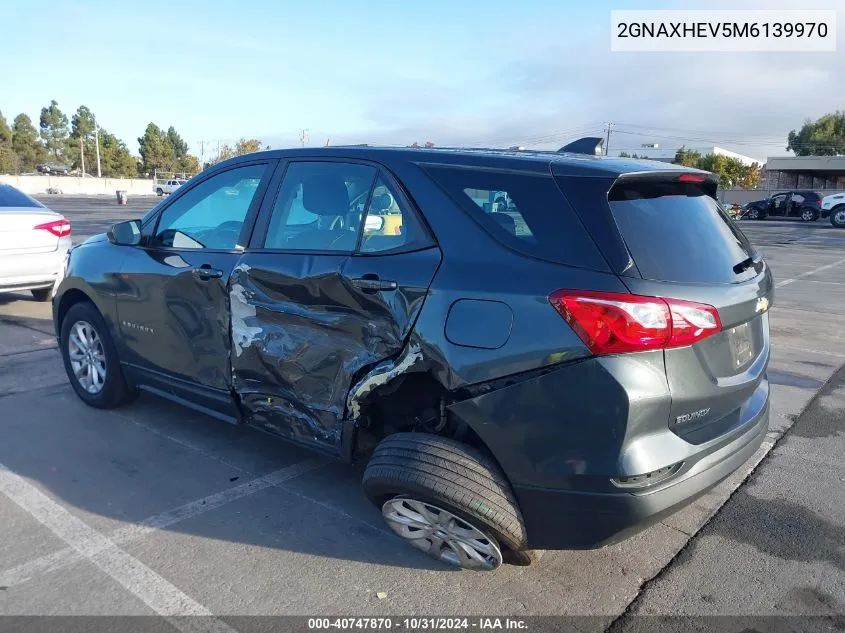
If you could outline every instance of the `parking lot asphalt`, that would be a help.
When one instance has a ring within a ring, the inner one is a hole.
[[[549,552],[532,568],[504,567],[491,574],[452,571],[396,539],[360,491],[361,467],[346,467],[248,429],[228,425],[147,395],[118,411],[98,411],[82,405],[68,385],[53,338],[49,304],[38,304],[25,295],[0,295],[0,534],[0,614],[65,615],[125,614],[200,615],[600,615],[581,629],[602,630],[631,607],[635,612],[668,613],[679,606],[665,594],[737,572],[716,550],[759,546],[764,534],[773,534],[799,496],[808,504],[801,516],[824,507],[826,488],[803,476],[769,494],[757,495],[757,483],[737,489],[845,360],[845,234],[820,221],[809,225],[773,221],[741,224],[766,257],[777,279],[775,305],[770,314],[773,352],[769,377],[772,384],[771,424],[766,443],[742,469],[692,505],[625,542],[597,551]],[[824,595],[841,595],[827,585],[843,581],[840,537],[838,567],[821,555],[800,560],[800,567],[775,565],[783,574],[771,589],[755,583],[757,614],[776,602],[780,613],[802,614],[813,611],[806,600],[779,600],[769,592],[806,592],[809,585]],[[158,199],[135,199],[120,208],[113,200],[51,197],[44,202],[70,219],[76,240],[103,230],[116,220],[138,217]],[[700,597],[714,593],[701,590],[689,613],[732,613],[743,604]],[[764,463],[768,476],[783,477],[802,465],[800,444],[789,459],[775,456]],[[824,522],[805,520],[805,540],[835,538],[822,533]],[[746,512],[729,530],[717,528],[732,509]],[[790,559],[783,547],[765,551],[774,561]],[[764,503],[771,493],[784,497],[767,512]],[[733,492],[730,504],[709,523]]]

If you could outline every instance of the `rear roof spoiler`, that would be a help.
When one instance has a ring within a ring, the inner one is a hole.
[[[573,153],[599,156],[603,154],[604,139],[600,137],[583,137],[564,146],[557,151],[560,153]]]

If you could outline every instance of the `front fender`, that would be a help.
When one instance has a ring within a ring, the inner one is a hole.
[[[57,339],[60,341],[61,323],[64,316],[73,304],[86,299],[93,303],[103,317],[112,337],[119,349],[120,345],[119,329],[116,310],[116,296],[120,293],[122,284],[121,272],[123,265],[123,247],[114,245],[104,239],[100,240],[92,239],[71,249],[66,260],[64,274],[56,285],[52,302],[53,321]]]

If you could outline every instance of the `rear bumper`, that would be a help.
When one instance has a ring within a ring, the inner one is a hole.
[[[66,255],[70,247],[70,240],[61,240],[57,249],[49,252],[28,254],[0,255],[0,292],[10,292],[49,287],[53,286],[63,270]]]
[[[621,541],[674,513],[714,487],[742,466],[760,447],[768,431],[769,406],[768,399],[756,417],[744,425],[745,431],[729,443],[702,457],[692,465],[685,468],[657,490],[637,493],[593,493],[580,491],[545,489],[529,487],[514,487],[526,525],[530,547],[534,549],[594,549]]]

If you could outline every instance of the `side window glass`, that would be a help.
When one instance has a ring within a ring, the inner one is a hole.
[[[413,211],[407,207],[388,180],[381,175],[376,182],[364,219],[363,231],[359,253],[373,253],[424,247],[430,243],[427,233]]]
[[[158,224],[155,243],[161,246],[177,248],[230,250],[235,248],[249,208],[266,168],[263,163],[231,169],[216,175],[192,188],[164,210]]]
[[[466,187],[462,192],[468,197],[504,231],[510,235],[534,243],[534,236],[510,193],[504,190],[471,189]]]
[[[365,165],[337,162],[292,162],[286,171],[274,205],[263,247],[269,249],[304,251],[353,252],[357,241],[362,212],[376,175],[375,168]]]

